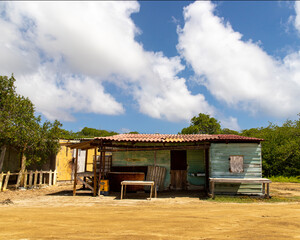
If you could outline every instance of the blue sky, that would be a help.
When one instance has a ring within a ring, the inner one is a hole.
[[[137,131],[141,133],[176,133],[189,125],[189,120],[200,112],[209,114],[221,121],[222,126],[237,130],[263,126],[267,126],[269,121],[280,124],[288,118],[295,119],[300,111],[298,100],[300,93],[300,3],[281,1],[218,1],[214,2],[204,1],[144,1],[138,2],[0,2],[0,75],[9,75],[14,72],[18,92],[32,100],[38,113],[45,119],[51,120],[58,119],[63,123],[63,127],[69,130],[78,131],[84,127],[90,127],[120,132]]]

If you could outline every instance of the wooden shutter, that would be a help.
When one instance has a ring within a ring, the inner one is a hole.
[[[243,161],[244,156],[240,155],[232,155],[234,156],[230,156],[230,172],[235,173],[240,173],[244,172]]]

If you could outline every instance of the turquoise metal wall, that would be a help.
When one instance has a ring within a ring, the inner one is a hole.
[[[205,173],[204,153],[204,150],[187,150],[187,154],[188,174],[187,181],[188,179],[189,184],[193,185],[197,185],[197,186],[201,185],[205,185],[205,176],[191,176],[191,173]]]
[[[210,177],[215,178],[253,178],[262,177],[261,152],[261,145],[256,143],[236,143],[222,144],[217,143],[215,144],[211,144],[210,151]],[[261,184],[216,184],[216,192],[231,193],[262,193]],[[232,155],[244,155],[244,173],[231,173],[229,170],[230,165],[229,158]]]
[[[129,151],[127,152],[113,152],[112,157],[112,165],[115,166],[143,166],[154,165],[155,152],[153,151]],[[166,169],[165,183],[164,184],[165,188],[169,187],[170,181],[170,151],[166,150],[167,151],[164,150],[160,151],[156,151],[156,165],[161,167],[165,167]]]
[[[129,151],[127,152],[113,152],[112,157],[112,166],[143,166],[154,165],[155,151]],[[190,173],[205,172],[204,161],[204,150],[187,150],[187,154],[188,174]],[[165,188],[168,188],[170,184],[170,151],[166,150],[156,151],[156,165],[162,167],[166,167],[166,173],[165,180],[164,184]],[[199,186],[205,184],[205,177],[200,177],[188,176],[187,180],[190,184]]]

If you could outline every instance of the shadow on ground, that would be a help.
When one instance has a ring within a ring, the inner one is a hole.
[[[205,192],[197,190],[182,190],[178,191],[166,191],[158,192],[157,194],[157,198],[178,198],[176,197],[184,198],[182,197],[190,198],[207,199],[208,197]],[[142,191],[138,192],[127,192],[125,198],[122,199],[138,199],[142,200],[143,199],[147,200],[150,196],[150,192],[148,191]],[[53,196],[72,196],[74,191],[70,190],[62,190],[64,191],[59,191],[54,193],[50,193],[46,195]],[[93,196],[92,192],[90,190],[84,189],[77,189],[76,192],[76,196]],[[109,197],[114,197],[115,200],[120,200],[120,192],[109,192]],[[153,192],[152,198],[154,198],[154,194]]]

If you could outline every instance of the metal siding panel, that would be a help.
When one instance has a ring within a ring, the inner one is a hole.
[[[187,150],[187,153],[188,175],[187,179],[190,184],[195,185],[205,185],[205,177],[206,176],[202,177],[189,176],[189,173],[196,173],[198,172],[205,173],[204,153],[204,150]]]
[[[112,166],[145,166],[154,165],[154,151],[129,151],[127,152],[113,152],[112,155]],[[166,174],[164,184],[165,188],[169,187],[170,181],[170,151],[166,150],[162,151],[156,151],[156,166],[158,166],[166,168]]]
[[[249,178],[262,177],[261,164],[261,148],[260,144],[254,143],[231,143],[227,144],[219,143],[212,143],[210,149],[210,177],[223,178],[229,177],[232,178]],[[220,192],[247,193],[261,193],[261,184],[256,184],[252,186],[248,184],[216,184],[216,192]],[[230,165],[229,159],[230,155],[244,155],[244,173],[230,173],[229,169]]]

